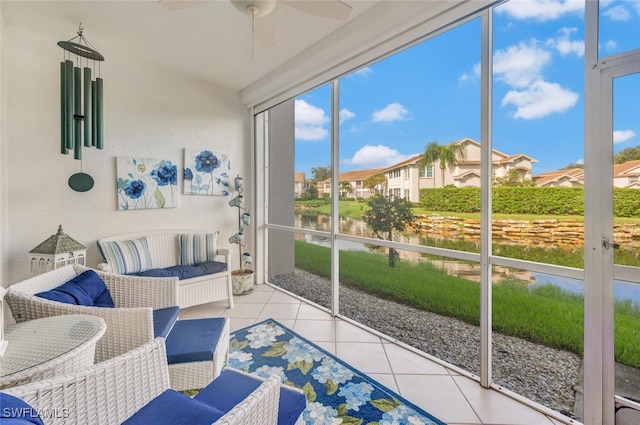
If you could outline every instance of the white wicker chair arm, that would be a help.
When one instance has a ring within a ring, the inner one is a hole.
[[[272,375],[268,378],[255,390],[241,402],[235,406],[228,412],[214,423],[216,425],[272,425],[277,423],[278,417],[280,386],[280,378]]]
[[[96,270],[97,270],[105,272],[111,272],[111,269],[109,264],[107,263],[100,263],[96,266]]]
[[[156,309],[175,306],[179,306],[178,293],[178,277],[160,278],[144,277],[114,274],[95,270],[99,277],[104,281],[112,296],[115,306],[119,308],[124,307],[150,307]],[[75,268],[78,273],[89,269],[83,266],[76,265]]]
[[[169,388],[169,378],[163,339],[158,338],[131,351],[82,371],[3,390],[25,401],[37,410],[48,413],[57,412],[46,423],[50,425],[64,424],[69,425],[84,425],[88,424],[105,425],[120,424],[162,392]]]
[[[52,301],[20,292],[11,286],[8,290],[5,298],[16,322],[22,322],[47,317],[66,314],[87,314],[100,317],[105,320],[107,327],[105,334],[96,344],[96,361],[102,361],[121,354],[152,340],[154,336],[152,307],[126,308],[111,308],[75,305]]]

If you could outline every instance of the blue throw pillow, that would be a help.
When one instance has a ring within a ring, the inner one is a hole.
[[[108,307],[112,308],[115,307],[113,300],[103,280],[92,270],[87,270],[69,281],[49,291],[37,293],[36,296],[54,301],[72,304],[88,306]]]
[[[12,395],[0,392],[0,406],[2,407],[0,410],[0,422],[10,424],[17,424],[44,425],[37,411],[24,401]]]

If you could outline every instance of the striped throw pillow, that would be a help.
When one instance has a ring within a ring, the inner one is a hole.
[[[179,263],[181,265],[192,265],[215,260],[217,248],[218,231],[213,233],[205,234],[180,234],[179,237],[180,254]]]
[[[138,273],[153,268],[147,237],[129,240],[101,242],[100,249],[105,260],[109,265],[112,273],[121,274]]]

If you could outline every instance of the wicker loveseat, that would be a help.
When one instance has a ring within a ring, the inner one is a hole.
[[[282,386],[276,375],[264,380],[233,370],[225,370],[222,375],[203,390],[210,397],[190,398],[169,388],[169,375],[167,370],[164,340],[159,338],[131,351],[84,370],[67,375],[4,390],[0,395],[0,402],[3,406],[0,417],[20,417],[33,420],[36,412],[40,414],[46,425],[83,425],[87,424],[104,425],[173,423],[197,423],[263,425],[292,425],[299,422],[307,402],[301,390]],[[226,394],[228,390],[239,395],[234,398]],[[253,381],[247,386],[247,380]]]
[[[133,274],[147,276],[167,276],[174,275],[179,277],[179,308],[219,301],[227,301],[229,308],[233,308],[232,280],[229,266],[229,250],[217,248],[217,239],[218,233],[200,229],[164,229],[162,230],[150,230],[119,235],[100,239],[97,244],[104,261],[97,266],[98,270],[119,274]]]

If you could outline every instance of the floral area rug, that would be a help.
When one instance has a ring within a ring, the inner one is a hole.
[[[303,389],[307,399],[307,407],[303,414],[304,422],[309,425],[401,425],[446,425],[445,423],[409,402],[394,392],[272,319],[267,320],[235,332],[230,335],[229,366],[266,378],[270,375],[280,376],[282,383]]]

